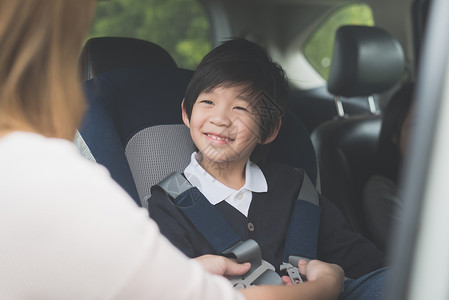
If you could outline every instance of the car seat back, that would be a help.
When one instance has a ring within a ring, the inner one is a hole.
[[[98,37],[87,40],[82,50],[79,61],[83,80],[87,80],[92,78],[99,74],[123,68],[151,66],[149,67],[177,67],[176,63],[167,51],[155,43],[138,39],[125,37]]]
[[[321,183],[321,193],[335,203],[345,216],[352,230],[368,235],[361,205],[362,189],[367,179],[371,176],[375,169],[375,163],[376,147],[381,125],[381,115],[377,112],[373,95],[385,92],[397,84],[404,72],[404,56],[401,46],[397,40],[381,28],[362,26],[341,26],[337,32],[328,83],[328,89],[335,97],[335,101],[338,114],[335,119],[324,123],[313,131],[311,137],[317,154]],[[372,115],[346,116],[339,97],[364,97],[359,99],[369,101]]]

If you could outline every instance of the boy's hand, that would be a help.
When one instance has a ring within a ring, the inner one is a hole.
[[[234,259],[227,258],[222,256],[215,255],[211,255],[207,254],[193,259],[200,263],[205,270],[212,274],[221,275],[229,278],[233,276],[245,274],[250,268],[250,263],[245,263],[241,264],[237,263]]]

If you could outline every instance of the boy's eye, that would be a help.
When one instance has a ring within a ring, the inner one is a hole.
[[[213,102],[209,100],[201,100],[200,103],[211,104],[213,104]]]
[[[233,109],[240,110],[244,111],[249,112],[249,110],[247,108],[239,106],[235,106],[237,107],[233,107],[235,108]]]

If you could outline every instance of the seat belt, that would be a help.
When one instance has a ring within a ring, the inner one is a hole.
[[[280,267],[280,270],[286,272],[294,284],[304,282],[297,267],[299,260],[303,259],[307,261],[317,258],[317,253],[318,237],[320,221],[321,209],[319,205],[319,195],[314,185],[306,173],[304,171],[304,177],[298,197],[295,201],[289,222],[286,238],[283,262]]]
[[[188,180],[180,173],[174,172],[151,189],[159,188],[169,197],[200,232],[216,252],[228,257],[232,256],[236,258],[238,263],[251,262],[251,268],[245,275],[233,277],[231,281],[236,288],[243,288],[252,285],[282,284],[282,280],[272,265],[262,259],[260,247],[253,239],[242,241],[240,237],[230,226],[224,218],[196,187],[192,186]],[[305,172],[304,178],[298,198],[295,202],[290,219],[286,239],[283,264],[280,269],[288,274],[293,284],[302,282],[297,266],[300,259],[310,260],[316,258],[316,253],[318,234],[320,213],[318,193]]]
[[[231,278],[231,282],[235,288],[244,288],[253,285],[283,285],[281,277],[275,272],[275,268],[270,264],[262,259],[261,251],[257,242],[251,239],[242,242],[240,237],[230,226],[224,218],[196,187],[193,187],[187,179],[180,173],[174,172],[151,189],[158,188],[165,192],[169,197],[200,232],[213,248],[215,252],[228,257],[235,257],[238,263],[251,262],[251,267],[249,271],[243,275]]]

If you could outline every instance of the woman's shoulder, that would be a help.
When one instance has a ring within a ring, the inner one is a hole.
[[[68,180],[73,179],[80,184],[84,182],[88,182],[89,178],[98,176],[98,173],[103,173],[100,178],[108,177],[109,175],[105,168],[82,157],[78,150],[72,142],[67,140],[55,138],[49,138],[38,134],[25,132],[14,132],[0,139],[0,160],[2,167],[1,172],[2,176],[7,176],[11,179],[21,180],[30,184],[37,181],[42,181],[42,184],[46,184],[56,186],[65,182],[73,187],[74,183]]]
[[[67,140],[45,137],[37,134],[17,132],[6,136],[0,139],[0,180],[10,183],[1,191],[8,194],[16,202],[42,209],[43,205],[58,207],[63,203],[64,207],[69,207],[73,211],[84,211],[86,206],[91,210],[105,211],[120,207],[128,206],[132,210],[136,205],[129,195],[112,179],[106,168],[83,157],[73,143]]]

